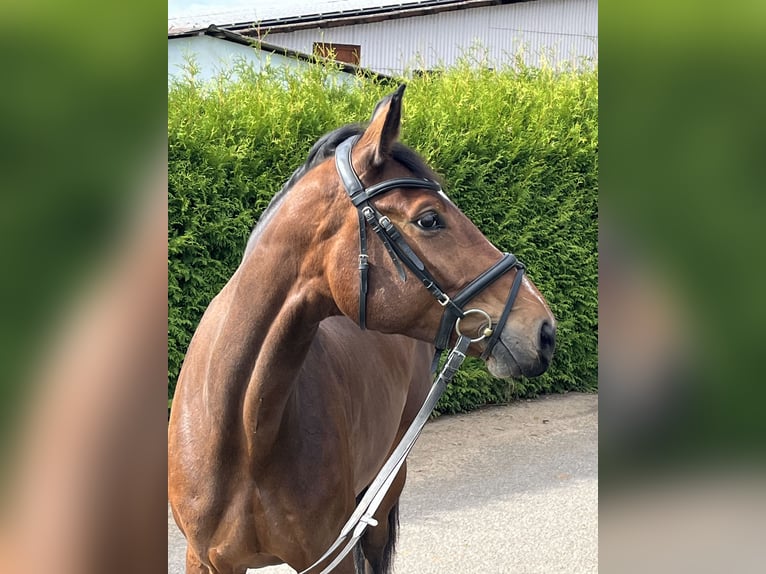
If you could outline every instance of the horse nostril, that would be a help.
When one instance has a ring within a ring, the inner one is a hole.
[[[548,320],[544,320],[541,326],[540,333],[540,347],[542,351],[550,353],[552,352],[555,346],[555,328]]]

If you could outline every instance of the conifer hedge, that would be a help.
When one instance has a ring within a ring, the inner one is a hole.
[[[557,349],[551,368],[539,378],[510,382],[494,379],[479,361],[467,362],[439,403],[438,412],[456,412],[517,397],[571,390],[595,390],[597,385],[597,173],[598,169],[597,70],[581,72],[525,68],[477,69],[465,63],[453,68],[409,79],[404,101],[402,140],[420,153],[444,178],[449,196],[500,249],[513,252],[527,265],[528,274],[547,299],[558,321]],[[395,88],[395,84],[360,78],[352,82],[337,81],[337,72],[320,65],[301,71],[276,68],[263,73],[242,70],[236,83],[223,78],[212,85],[201,86],[192,76],[170,86],[168,116],[169,236],[169,398],[172,394],[183,356],[204,309],[237,267],[250,232],[259,215],[321,135],[343,124],[368,120],[376,101]]]

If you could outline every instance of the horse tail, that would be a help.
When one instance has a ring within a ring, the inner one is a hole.
[[[370,557],[365,554],[365,546],[368,540],[366,540],[368,533],[365,534],[360,542],[354,547],[354,561],[356,574],[366,574],[366,561],[370,562],[374,574],[393,574],[393,560],[395,553],[399,530],[399,503],[398,499],[389,512],[387,520],[387,538],[383,547],[376,546]],[[373,550],[368,546],[366,550]]]
[[[397,500],[395,504],[391,509],[388,516],[388,540],[384,548],[380,565],[379,574],[391,574],[393,571],[393,558],[395,554],[399,528],[399,501]]]
[[[353,552],[355,569],[356,574],[366,574],[366,565],[365,556],[362,547],[361,541],[358,541],[354,548]]]

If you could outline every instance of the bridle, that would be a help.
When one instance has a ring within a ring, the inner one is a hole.
[[[481,358],[488,358],[501,333],[520,288],[525,267],[513,254],[505,253],[501,259],[463,288],[459,293],[452,298],[440,287],[432,275],[406,242],[389,218],[381,214],[371,203],[372,198],[393,190],[405,188],[428,189],[442,193],[442,187],[435,181],[424,178],[393,178],[365,188],[352,166],[351,153],[354,145],[360,136],[355,136],[345,140],[337,146],[335,156],[336,167],[348,196],[358,211],[359,225],[359,264],[360,278],[359,301],[359,327],[366,329],[366,305],[369,267],[366,225],[370,226],[384,244],[402,280],[406,282],[406,275],[402,263],[418,278],[444,309],[438,332],[434,342],[438,355],[448,347],[453,329],[460,335],[459,321],[469,314],[481,314],[488,323],[480,329],[477,337],[471,340],[477,342],[489,337]],[[517,272],[502,313],[493,330],[491,318],[485,311],[478,309],[464,309],[467,303],[512,268],[516,268]]]
[[[409,246],[389,218],[379,212],[370,202],[374,197],[393,190],[405,188],[443,191],[438,183],[427,178],[394,178],[365,188],[352,166],[351,157],[352,148],[361,136],[354,136],[343,141],[336,147],[335,158],[336,168],[348,195],[358,212],[359,222],[359,263],[360,279],[359,302],[359,327],[366,329],[366,303],[368,287],[369,261],[367,250],[367,224],[371,227],[384,244],[402,281],[406,281],[406,273],[402,264],[418,278],[444,309],[435,341],[436,352],[431,372],[436,370],[439,357],[448,346],[454,329],[458,338],[415,418],[360,500],[335,541],[322,556],[299,574],[305,574],[332,556],[346,542],[330,564],[323,569],[321,574],[326,574],[333,570],[353,548],[368,526],[376,526],[377,522],[373,517],[443,392],[465,359],[469,345],[488,338],[482,357],[486,359],[499,339],[521,285],[525,268],[513,254],[505,253],[500,260],[473,280],[452,298],[448,295]],[[508,271],[515,267],[517,271],[502,313],[494,326],[488,313],[480,309],[464,309],[466,304]],[[486,321],[474,339],[460,331],[460,321],[469,314],[480,314]]]

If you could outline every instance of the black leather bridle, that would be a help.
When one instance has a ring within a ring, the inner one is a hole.
[[[409,246],[389,218],[381,214],[370,202],[375,197],[395,189],[407,188],[428,189],[441,192],[441,186],[433,180],[422,178],[394,178],[365,188],[352,166],[351,153],[354,145],[360,136],[355,136],[342,141],[336,149],[335,156],[336,167],[348,195],[358,211],[359,221],[359,264],[360,278],[359,301],[359,327],[366,329],[366,306],[369,265],[367,250],[367,238],[366,225],[370,226],[384,244],[402,280],[406,280],[406,274],[402,264],[407,267],[414,276],[418,278],[444,309],[438,332],[434,342],[438,355],[448,347],[453,330],[459,331],[459,320],[472,313],[483,315],[487,322],[472,342],[476,342],[489,337],[481,357],[487,359],[499,338],[520,288],[525,267],[513,254],[505,253],[500,260],[476,278],[452,298],[438,284],[433,276]],[[486,312],[476,309],[465,309],[466,304],[508,271],[514,268],[518,269],[501,315],[493,327],[491,319]]]
[[[383,242],[402,280],[406,280],[405,266],[414,274],[445,309],[435,342],[436,352],[431,370],[435,372],[441,352],[448,347],[453,329],[458,334],[458,338],[416,416],[367,489],[333,543],[314,563],[299,574],[307,574],[326,560],[333,560],[321,570],[321,574],[328,574],[350,553],[368,527],[375,527],[377,523],[373,516],[386,495],[440,397],[464,360],[470,344],[489,337],[482,357],[487,358],[500,336],[519,290],[524,275],[524,266],[511,254],[505,253],[501,259],[452,297],[441,288],[422,262],[407,244],[389,218],[381,214],[369,201],[376,196],[394,189],[409,188],[428,189],[441,192],[440,184],[429,179],[417,178],[396,178],[365,188],[351,165],[351,151],[359,135],[343,141],[336,149],[335,158],[337,170],[351,200],[358,210],[360,241],[359,266],[360,273],[359,324],[363,330],[366,326],[366,301],[369,269],[366,228],[368,224]],[[484,310],[463,308],[467,303],[511,268],[516,268],[517,272],[501,315],[493,328],[491,317]],[[482,315],[488,324],[479,329],[478,337],[473,338],[460,332],[460,320],[471,313]]]

